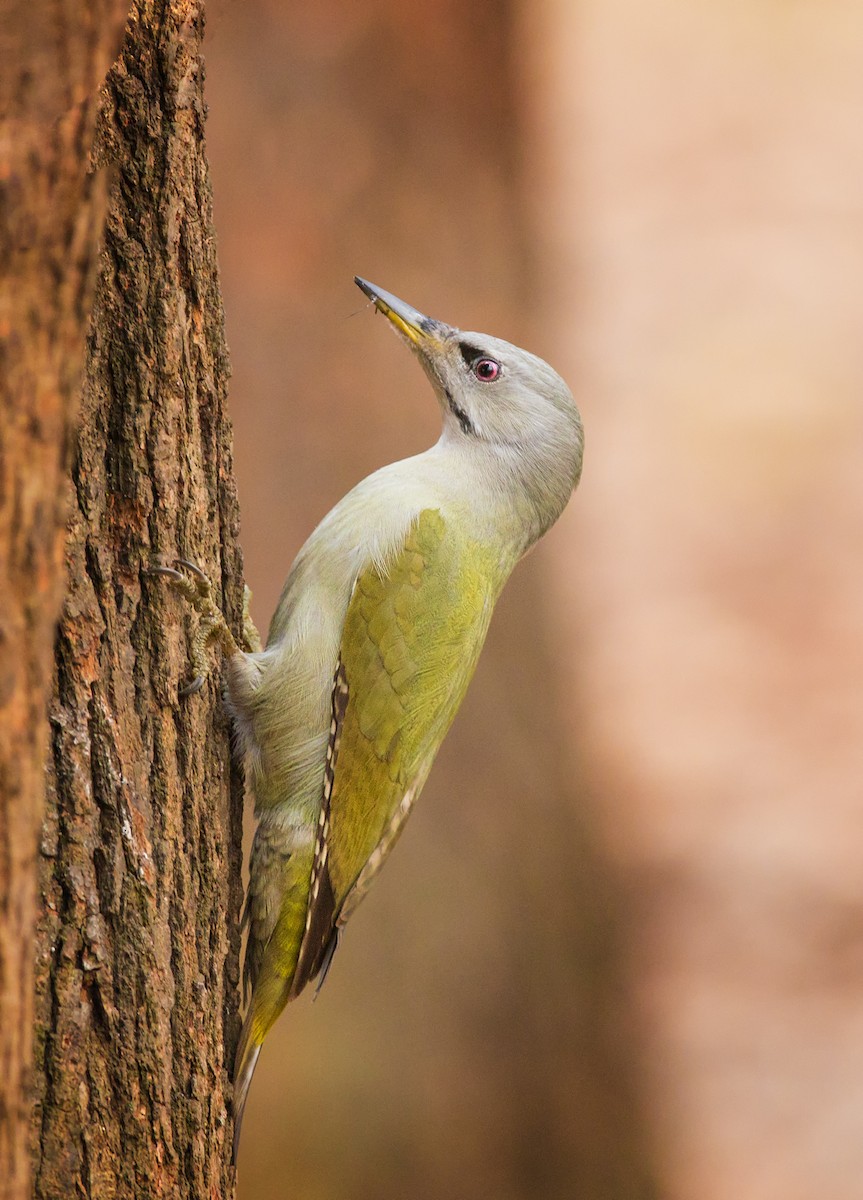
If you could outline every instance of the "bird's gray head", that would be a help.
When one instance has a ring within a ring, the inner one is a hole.
[[[462,331],[421,313],[389,293],[357,277],[354,281],[385,315],[418,356],[438,396],[444,416],[444,438],[487,452],[491,458],[512,471],[544,510],[543,526],[554,522],[581,475],[583,441],[582,423],[572,395],[562,378],[543,359],[491,335]]]

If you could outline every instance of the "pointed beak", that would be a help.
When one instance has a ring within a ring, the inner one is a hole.
[[[377,309],[387,317],[401,334],[420,350],[429,351],[435,344],[440,345],[443,339],[450,331],[450,327],[436,319],[426,316],[395,296],[359,277],[355,277],[355,283],[375,305]]]

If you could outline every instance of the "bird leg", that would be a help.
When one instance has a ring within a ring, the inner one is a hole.
[[[239,653],[239,648],[212,594],[212,585],[206,574],[194,563],[178,557],[174,567],[160,566],[148,568],[146,574],[165,576],[201,618],[191,640],[190,658],[194,675],[190,683],[180,689],[179,696],[186,697],[199,692],[211,671],[207,651],[209,644],[215,642],[227,658]],[[248,611],[251,592],[246,587],[244,597],[243,626],[245,644],[250,651],[261,650],[261,640]]]

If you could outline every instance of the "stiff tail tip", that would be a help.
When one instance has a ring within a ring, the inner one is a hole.
[[[243,1116],[250,1086],[262,1044],[253,1038],[251,1011],[244,1022],[237,1050],[234,1069],[234,1097],[233,1101],[234,1115],[233,1161],[236,1165]]]

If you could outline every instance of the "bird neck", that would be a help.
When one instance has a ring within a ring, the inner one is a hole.
[[[445,429],[439,441],[427,454],[431,465],[441,472],[453,507],[457,508],[482,541],[495,541],[511,560],[511,566],[537,541],[558,518],[571,494],[574,482],[571,475],[519,448],[484,442],[470,443]]]

